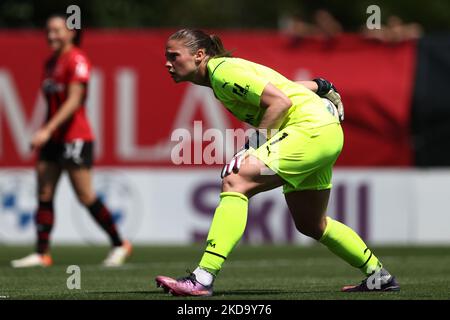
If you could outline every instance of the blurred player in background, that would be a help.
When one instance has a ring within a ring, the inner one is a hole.
[[[51,266],[52,262],[49,250],[49,240],[54,221],[54,208],[53,201],[56,187],[62,172],[67,171],[70,180],[78,199],[87,209],[98,224],[108,235],[113,247],[107,257],[102,263],[106,266],[120,266],[131,253],[131,246],[129,242],[121,238],[110,212],[95,194],[92,183],[93,147],[94,137],[86,115],[86,110],[85,106],[91,65],[87,57],[79,48],[80,40],[80,31],[67,29],[65,15],[53,15],[47,19],[47,38],[49,45],[53,52],[45,64],[43,87],[43,91],[47,101],[48,109],[47,120],[43,127],[36,132],[32,138],[31,145],[39,154],[36,169],[38,184],[38,207],[35,221],[37,229],[37,241],[36,252],[21,259],[12,261],[12,267]]]
[[[225,167],[222,172],[223,181],[219,204],[215,212],[207,239],[207,246],[198,267],[186,277],[175,279],[161,275],[156,278],[157,285],[175,295],[188,296],[208,296],[213,294],[213,283],[223,264],[244,233],[247,219],[248,199],[258,193],[283,186],[286,200],[297,228],[300,232],[319,241],[340,258],[362,271],[367,277],[361,284],[343,287],[342,291],[386,291],[399,290],[399,285],[357,234],[347,226],[326,216],[326,212],[331,186],[332,168],[341,151],[343,144],[343,134],[340,122],[343,118],[343,109],[340,97],[331,83],[323,79],[294,83],[270,68],[238,58],[232,58],[229,52],[225,50],[220,39],[214,35],[210,36],[199,30],[182,29],[176,32],[169,39],[166,46],[166,67],[175,82],[187,81],[212,88],[215,95],[237,118],[259,129]],[[331,114],[320,97],[330,98],[337,105],[340,116],[336,117]],[[277,129],[277,134],[270,135],[271,129]]]

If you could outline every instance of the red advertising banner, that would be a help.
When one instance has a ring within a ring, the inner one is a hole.
[[[187,128],[197,141],[208,128],[228,129],[242,126],[219,104],[210,89],[186,84],[174,84],[164,66],[164,47],[170,30],[122,31],[99,31],[89,30],[84,33],[82,47],[93,64],[88,101],[88,111],[96,137],[96,164],[102,166],[175,166],[171,159],[172,148],[171,137],[175,129]],[[412,153],[410,145],[410,104],[415,65],[415,43],[385,44],[365,40],[353,35],[346,35],[331,41],[305,40],[294,46],[284,37],[275,32],[249,31],[219,31],[226,48],[234,50],[234,55],[272,67],[289,78],[300,80],[321,76],[332,81],[341,92],[346,109],[344,150],[338,162],[342,166],[407,166],[412,164]],[[0,166],[31,166],[35,159],[29,148],[29,140],[32,133],[42,122],[45,116],[45,104],[40,92],[40,82],[44,61],[49,54],[44,33],[33,31],[2,31],[0,35]],[[201,128],[194,124],[194,120],[202,120]],[[193,164],[208,164],[201,161]],[[201,132],[196,136],[195,129]]]

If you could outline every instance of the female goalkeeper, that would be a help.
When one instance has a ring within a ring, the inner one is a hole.
[[[189,296],[212,296],[213,282],[227,257],[242,237],[246,224],[249,198],[258,193],[282,186],[287,203],[298,231],[318,241],[339,257],[365,274],[367,278],[357,285],[343,287],[342,291],[386,291],[399,290],[399,285],[357,234],[347,226],[326,216],[326,211],[331,187],[332,167],[339,155],[343,145],[343,134],[340,123],[343,117],[343,108],[338,94],[330,82],[322,79],[297,83],[286,78],[272,69],[243,59],[233,57],[225,50],[219,37],[207,34],[200,30],[182,29],[170,36],[166,45],[166,68],[176,83],[187,81],[212,88],[215,95],[233,115],[257,128],[254,135],[250,137],[245,145],[222,170],[222,193],[208,234],[206,248],[198,267],[186,277],[175,279],[164,276],[156,277],[156,284],[174,295]],[[338,107],[339,118],[331,114],[320,97],[330,98]]]

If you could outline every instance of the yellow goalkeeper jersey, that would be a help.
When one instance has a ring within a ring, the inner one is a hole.
[[[234,116],[243,121],[255,127],[258,127],[266,109],[260,106],[260,99],[265,86],[270,82],[288,96],[292,102],[292,106],[289,110],[279,129],[286,127],[287,125],[298,124],[309,127],[318,127],[334,123],[338,123],[338,121],[327,109],[320,97],[304,86],[288,79],[271,68],[239,58],[229,57],[211,58],[207,65],[210,81],[215,95]]]

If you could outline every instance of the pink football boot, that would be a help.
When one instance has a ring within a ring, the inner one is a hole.
[[[167,292],[175,296],[212,296],[213,292],[212,286],[205,286],[201,284],[197,281],[194,273],[191,273],[187,276],[182,278],[176,279],[164,276],[157,276],[155,279],[157,286],[163,288]]]

